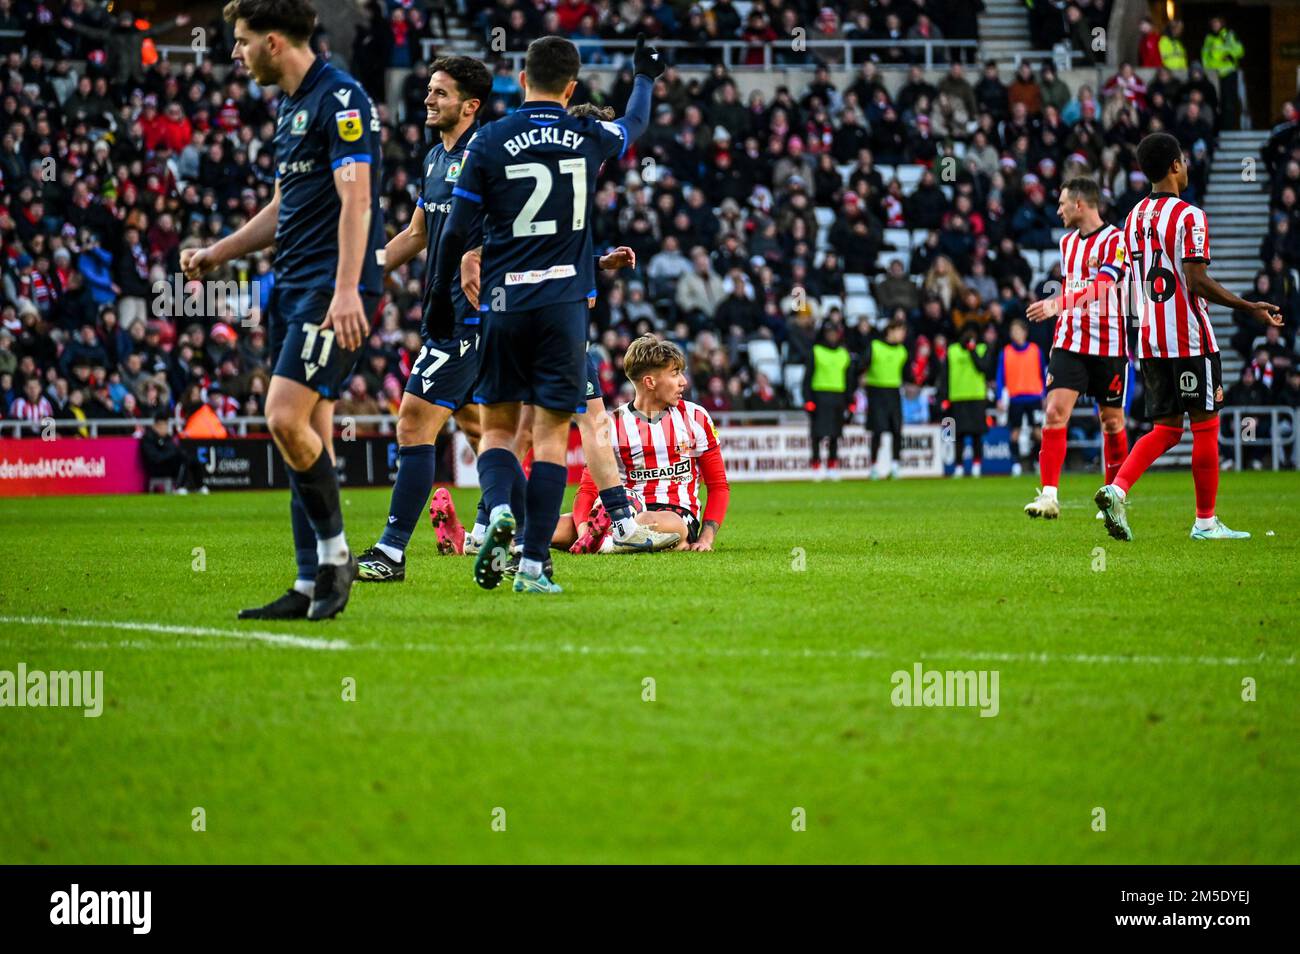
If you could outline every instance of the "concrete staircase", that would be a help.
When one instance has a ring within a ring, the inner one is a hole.
[[[980,61],[993,59],[1009,68],[1014,61],[1014,54],[1030,50],[1032,46],[1029,28],[1029,12],[1022,0],[985,0],[985,12],[979,16]]]
[[[1267,176],[1259,160],[1260,150],[1267,137],[1267,130],[1221,131],[1211,169],[1204,206],[1210,226],[1211,275],[1229,290],[1242,295],[1251,289],[1255,274],[1260,269],[1259,248],[1268,228]],[[1235,329],[1230,309],[1211,303],[1209,311],[1221,352],[1224,390],[1239,380],[1243,359],[1230,346],[1229,341]],[[1243,181],[1243,159],[1252,159],[1256,165],[1256,181]]]
[[[437,17],[431,15],[430,20],[431,33],[434,39],[434,48],[438,55],[462,55],[482,60],[486,55],[485,39],[477,33],[471,31],[456,14],[452,13],[448,17],[448,32],[446,36],[442,35]]]

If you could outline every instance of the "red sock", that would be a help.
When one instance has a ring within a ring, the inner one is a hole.
[[[1140,438],[1125,459],[1112,483],[1126,493],[1155,460],[1177,444],[1181,438],[1182,428],[1156,424],[1152,431]]]
[[[1209,518],[1214,516],[1219,476],[1219,455],[1218,442],[1219,424],[1217,417],[1191,424],[1193,436],[1192,471],[1194,480],[1196,500],[1196,514],[1198,518]]]
[[[1105,483],[1109,484],[1113,483],[1128,452],[1128,441],[1126,428],[1114,433],[1104,433],[1104,442],[1103,455],[1105,467]]]
[[[1066,452],[1067,431],[1065,427],[1043,429],[1039,457],[1040,477],[1043,487],[1057,487]]]

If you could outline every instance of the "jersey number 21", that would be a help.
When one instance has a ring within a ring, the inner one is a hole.
[[[539,213],[549,197],[553,186],[553,177],[549,168],[544,163],[530,162],[504,166],[507,179],[531,178],[535,180],[534,189],[513,223],[512,233],[515,238],[556,234],[557,229],[556,220],[535,220],[535,216]],[[572,158],[558,161],[559,172],[573,176],[573,188],[572,231],[581,231],[585,226],[585,209],[587,197],[587,169],[586,160],[581,158]]]

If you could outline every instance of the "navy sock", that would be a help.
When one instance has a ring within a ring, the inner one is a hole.
[[[523,537],[524,543],[523,558],[545,561],[549,553],[549,546],[557,524],[567,482],[567,468],[563,465],[541,461],[534,461],[527,484],[527,517]]]
[[[291,484],[290,492],[291,520],[297,568],[297,580],[314,582],[318,570],[317,541],[313,528],[296,490]]]
[[[625,486],[620,485],[599,491],[599,495],[602,503],[610,517],[615,521],[633,517],[633,513],[627,497]]]
[[[525,475],[522,467],[516,459],[516,470],[510,496],[510,504],[517,521],[516,538],[522,538],[526,523],[527,499],[527,489],[528,479]]]
[[[477,464],[483,504],[489,516],[496,507],[505,505],[513,508],[512,493],[516,476],[520,469],[518,460],[513,453],[504,448],[492,448],[480,454]],[[515,516],[519,517],[520,513],[516,511]]]
[[[404,551],[427,503],[435,479],[436,449],[433,443],[399,447],[398,454],[398,472],[391,494],[389,518],[379,543]]]
[[[334,465],[327,451],[323,447],[320,455],[306,471],[297,471],[287,466],[288,475],[318,540],[328,540],[338,536],[344,530],[339,498],[339,487]]]
[[[489,521],[489,514],[484,499],[480,495],[477,508],[475,523],[486,527]]]

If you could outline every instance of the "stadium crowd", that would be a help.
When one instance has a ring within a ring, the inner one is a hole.
[[[720,63],[688,77],[672,66],[656,84],[652,128],[622,160],[603,168],[593,225],[597,248],[628,245],[638,253],[636,269],[604,275],[592,319],[607,400],[627,398],[619,363],[629,340],[650,329],[679,342],[688,353],[694,397],[712,411],[797,409],[807,399],[802,384],[820,328],[833,323],[855,357],[892,318],[905,321],[912,418],[940,417],[942,368],[948,346],[969,325],[992,347],[1007,343],[1012,324],[1058,275],[1056,202],[1061,181],[1082,173],[1101,179],[1104,219],[1117,222],[1148,190],[1133,154],[1144,133],[1173,131],[1192,156],[1191,202],[1203,196],[1220,119],[1216,89],[1200,68],[1162,68],[1145,84],[1126,63],[1100,87],[1068,87],[1050,63],[1024,63],[1015,71],[953,61],[934,83],[915,65],[895,73],[883,48],[837,85],[826,68],[810,69],[791,87],[745,95]],[[152,44],[188,20],[149,25],[124,12],[114,18],[88,0],[51,4],[0,0],[3,132],[0,141],[0,411],[16,419],[140,418],[142,428],[160,410],[185,422],[203,405],[222,418],[260,413],[269,377],[266,336],[258,315],[272,285],[268,259],[255,255],[212,278],[253,283],[242,298],[222,301],[179,291],[179,250],[229,234],[267,202],[275,184],[270,144],[276,100],[229,62],[224,25],[208,26],[209,53],[200,64],[168,62]],[[799,24],[827,35],[974,37],[976,2],[869,0],[831,5],[758,2],[742,17],[730,0],[717,0],[707,10],[656,0],[604,3],[501,0],[471,5],[470,20],[480,30],[504,24],[511,51],[543,31],[616,37],[639,31],[704,43],[718,36],[770,43],[774,24]],[[352,52],[384,118],[383,212],[391,235],[412,216],[427,142],[422,101],[429,74],[419,42],[452,11],[445,2],[372,2]],[[1294,345],[1300,172],[1295,105],[1269,142],[1273,222],[1256,293],[1281,296],[1290,322],[1260,366],[1255,341],[1233,341],[1253,358],[1254,382],[1276,400],[1295,401],[1300,381],[1280,371]],[[340,415],[394,411],[419,345],[420,261],[397,270]],[[521,91],[507,64],[500,63],[485,120],[517,107]],[[575,98],[623,106],[631,86],[631,69],[620,69],[602,89],[582,86]],[[411,69],[389,105],[382,103],[384,65]],[[1052,328],[1035,324],[1029,333],[1046,353]],[[1079,15],[1094,19],[1108,3],[1077,3]],[[322,32],[314,42],[327,54],[331,39]]]

